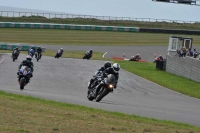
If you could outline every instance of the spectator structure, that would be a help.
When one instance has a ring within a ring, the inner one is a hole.
[[[185,57],[187,55],[192,55],[193,57],[193,52],[191,51],[192,47],[193,39],[188,37],[184,37],[170,36],[169,40],[168,51],[168,55],[176,55],[180,57]]]

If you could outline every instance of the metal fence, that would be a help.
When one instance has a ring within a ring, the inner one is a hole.
[[[87,15],[69,14],[64,14],[46,13],[28,12],[24,12],[6,11],[0,11],[0,16],[3,17],[35,17],[42,18],[42,17],[50,19],[54,18],[63,19],[92,19],[105,20],[109,21],[113,20],[124,21],[124,20],[131,21],[148,22],[159,22],[176,23],[187,23],[189,24],[200,23],[199,21],[192,21],[174,20],[164,19],[146,18],[138,18],[126,17],[122,17],[104,16],[99,16]]]

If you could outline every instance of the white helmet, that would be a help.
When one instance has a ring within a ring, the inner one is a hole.
[[[29,55],[25,58],[30,61],[32,60],[32,57]]]
[[[112,66],[113,69],[116,74],[120,69],[120,65],[118,63],[114,63]]]
[[[62,50],[63,50],[63,48],[59,49]]]

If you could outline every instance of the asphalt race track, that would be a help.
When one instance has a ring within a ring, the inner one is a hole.
[[[4,59],[0,65],[0,89],[5,91],[19,94],[30,95],[36,97],[58,101],[70,103],[112,111],[122,112],[142,116],[159,119],[163,119],[186,123],[194,125],[200,126],[200,99],[192,98],[170,90],[154,83],[148,81],[135,75],[123,70],[120,71],[120,77],[118,87],[114,92],[107,95],[102,101],[98,103],[93,101],[89,101],[86,96],[87,90],[87,83],[97,69],[103,65],[103,61],[86,60],[76,59],[63,59],[65,58],[56,59],[52,57],[43,57],[38,63],[34,58],[33,62],[35,66],[33,76],[30,83],[24,88],[26,89],[20,92],[19,86],[17,82],[17,75],[16,75],[18,66],[23,59],[25,59],[25,55],[20,55],[18,60],[16,62],[12,62],[11,55],[5,55]]]
[[[154,59],[154,55],[156,52],[156,56],[162,55],[165,60],[167,53],[168,55],[168,46],[83,46],[65,45],[55,45],[41,44],[43,45],[37,44],[27,44],[25,45],[35,46],[39,46],[44,47],[48,50],[54,50],[56,51],[62,47],[63,49],[64,47],[64,51],[83,51],[85,52],[91,49],[93,49],[95,55],[95,52],[100,52],[104,53],[107,52],[107,53],[104,58],[121,57],[122,59],[124,52],[125,54],[125,58],[130,59],[130,57],[135,55],[139,53],[143,61],[144,60],[145,60],[149,62],[153,62],[155,58]],[[194,46],[193,45],[192,50],[195,48],[200,50],[200,46]]]
[[[167,52],[168,47],[166,46],[82,46],[64,45],[49,45],[29,44],[31,46],[39,46],[44,47],[48,50],[49,49],[54,50],[56,51],[57,49],[64,48],[64,51],[87,51],[91,49],[93,49],[95,55],[95,52],[100,52],[104,53],[107,52],[107,55],[106,53],[105,58],[112,58],[113,56],[117,57],[121,57],[122,59],[124,52],[125,54],[125,58],[131,59],[130,58],[130,57],[135,55],[139,53],[142,59],[143,60],[150,61],[148,62],[153,62],[155,58],[154,59],[154,54],[155,52],[157,56],[161,55],[165,58],[166,58]],[[27,43],[26,45],[28,45]]]

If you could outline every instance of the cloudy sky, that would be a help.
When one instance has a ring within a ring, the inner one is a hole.
[[[167,19],[177,20],[194,21],[200,21],[199,13],[200,11],[200,6],[195,6],[179,4],[171,4],[158,2],[154,2],[151,0],[0,0],[0,6],[4,6],[23,8],[39,10],[70,13],[79,14],[91,15],[104,16],[114,16],[123,17],[142,18],[146,18]],[[4,10],[1,7],[0,8],[0,10]]]

